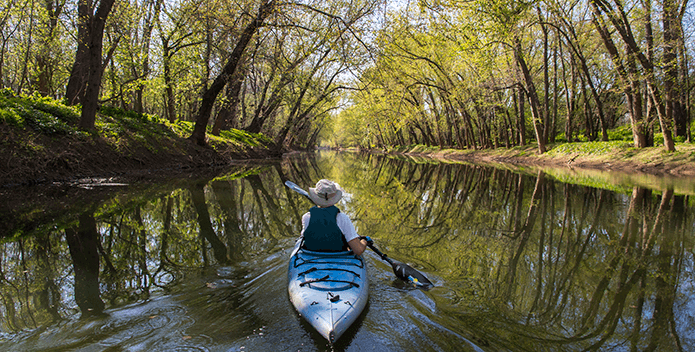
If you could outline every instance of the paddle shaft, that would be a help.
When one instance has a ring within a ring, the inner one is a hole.
[[[386,261],[393,265],[393,261],[385,254],[383,253],[372,244],[374,243],[368,243],[369,248],[371,248],[381,259]]]

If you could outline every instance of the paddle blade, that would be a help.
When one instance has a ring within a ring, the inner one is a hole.
[[[411,267],[406,264],[394,261],[392,261],[391,264],[394,272],[396,276],[402,280],[409,282],[413,284],[418,287],[425,288],[429,288],[434,286],[432,282],[423,275],[423,274]]]
[[[286,182],[285,180],[285,185],[294,191],[302,195],[311,200],[307,191],[306,191],[293,182],[288,180]]]
[[[372,249],[382,260],[386,261],[391,264],[395,275],[400,279],[413,284],[418,287],[427,289],[435,285],[423,275],[423,274],[411,267],[406,264],[395,261],[391,259],[385,254],[380,251],[372,242],[368,242],[368,247]]]

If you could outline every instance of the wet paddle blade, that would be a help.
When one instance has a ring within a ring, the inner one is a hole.
[[[421,273],[415,269],[411,267],[406,264],[395,261],[389,258],[386,254],[382,253],[379,249],[375,247],[373,243],[369,243],[368,245],[376,254],[380,256],[382,260],[386,261],[391,264],[395,275],[400,279],[413,284],[418,287],[427,289],[435,285]]]
[[[286,182],[285,180],[285,185],[294,191],[304,196],[310,200],[311,200],[308,193],[296,184],[291,181],[287,180]]]
[[[394,261],[391,261],[392,268],[396,276],[402,280],[409,282],[413,284],[418,287],[427,288],[434,286],[432,282],[423,275],[423,274],[406,264]]]

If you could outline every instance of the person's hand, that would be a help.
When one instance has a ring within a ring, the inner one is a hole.
[[[359,238],[366,240],[368,245],[373,245],[373,240],[368,236],[362,236]]]

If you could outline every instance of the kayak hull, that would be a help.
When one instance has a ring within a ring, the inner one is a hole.
[[[293,251],[289,261],[288,272],[288,290],[290,300],[297,311],[308,323],[331,343],[335,343],[340,337],[357,319],[364,309],[368,300],[368,278],[364,259],[350,251],[338,252],[321,252],[311,251],[300,248],[298,244]]]

